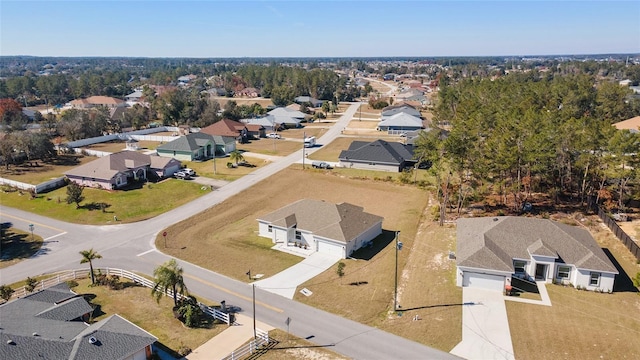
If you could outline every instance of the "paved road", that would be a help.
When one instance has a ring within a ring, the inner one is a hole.
[[[41,253],[0,272],[0,283],[5,284],[16,282],[35,275],[68,269],[80,268],[78,251],[93,248],[104,257],[94,262],[95,267],[116,267],[152,275],[153,269],[171,258],[155,250],[153,242],[157,234],[169,225],[181,221],[217,204],[286,168],[303,157],[301,149],[191,202],[151,219],[137,223],[100,226],[89,226],[66,223],[15,209],[0,206],[0,222],[11,222],[18,228],[28,230],[28,224],[33,223],[37,234],[43,236],[46,242]],[[274,327],[286,329],[285,320],[291,318],[290,333],[320,345],[325,345],[337,352],[356,359],[416,359],[420,358],[439,359],[456,358],[451,355],[385,332],[305,305],[256,288],[256,318]],[[186,262],[179,261],[184,270],[188,289],[201,297],[216,302],[226,300],[227,304],[239,306],[245,314],[251,315],[252,303],[252,286]],[[318,147],[304,150],[308,153],[312,153],[337,137],[356,112],[359,104],[353,104],[334,126],[318,139]],[[170,233],[167,238],[170,245],[171,237]]]

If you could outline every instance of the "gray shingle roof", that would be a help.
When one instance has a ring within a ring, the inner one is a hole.
[[[513,259],[530,259],[532,255],[538,255],[558,258],[565,263],[574,265],[580,269],[600,271],[618,274],[615,267],[587,230],[544,219],[517,217],[488,217],[486,218],[467,218],[459,219],[457,226],[457,262],[459,266],[464,266],[513,272]]]
[[[42,357],[49,359],[123,359],[151,344],[156,341],[155,337],[131,323],[116,315],[89,326],[81,321],[69,321],[93,310],[83,298],[71,292],[65,283],[56,286],[4,304],[0,306],[1,329],[0,334],[0,359],[27,360]],[[93,335],[100,343],[91,344],[88,339]],[[7,340],[13,341],[8,345]],[[59,302],[56,306],[55,301]]]
[[[277,118],[281,117],[286,118],[294,118],[300,120],[305,118],[306,114],[296,110],[289,109],[285,107],[278,107],[268,112],[268,114],[276,117]]]
[[[379,222],[383,221],[383,217],[364,212],[362,207],[347,203],[335,204],[318,200],[307,199],[303,199],[263,216],[258,219],[279,226],[291,226],[295,223],[298,230],[309,231],[316,235],[346,243],[354,239],[355,237]]]
[[[384,116],[381,120],[378,125],[379,127],[388,126],[416,127],[419,128],[423,127],[423,123],[421,118],[402,112],[400,112],[390,116]]]
[[[343,150],[339,156],[339,160],[344,161],[350,161],[373,162],[380,164],[400,165],[407,161],[413,160],[413,147],[410,145],[406,145],[396,142],[389,142],[382,140],[377,140],[372,142],[357,141],[353,141],[347,150]]]
[[[413,107],[407,104],[403,104],[399,105],[393,105],[386,107],[382,110],[381,115],[383,118],[398,114],[399,113],[405,113],[416,117],[420,117],[421,113]]]

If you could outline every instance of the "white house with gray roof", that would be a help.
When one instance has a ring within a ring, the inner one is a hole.
[[[524,217],[508,217],[462,218],[457,221],[457,286],[477,287],[503,291],[511,282],[512,277],[528,279],[533,278],[537,281],[551,282],[555,281],[591,290],[604,291],[613,291],[615,276],[619,273],[614,265],[587,230],[549,220]]]
[[[257,219],[259,224],[259,236],[270,238],[274,244],[279,243],[292,247],[304,247],[322,253],[333,255],[339,258],[345,258],[361,247],[367,244],[382,233],[382,217],[365,212],[362,207],[347,203],[335,204],[319,200],[303,199],[264,215]]]
[[[0,340],[0,359],[22,360],[41,359],[56,359],[83,360],[87,359],[116,360],[146,360],[152,355],[152,345],[157,340],[154,336],[118,315],[114,315],[93,324],[86,323],[93,308],[84,298],[71,291],[65,282],[55,286],[0,305],[0,319],[1,323]]]
[[[339,163],[341,167],[394,172],[399,172],[408,167],[413,167],[415,163],[412,145],[407,145],[397,142],[388,142],[384,140],[377,140],[372,142],[358,141],[353,141],[347,150],[340,151],[339,159]]]

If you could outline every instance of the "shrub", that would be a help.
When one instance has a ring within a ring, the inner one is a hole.
[[[78,286],[79,285],[77,281],[73,280],[70,280],[66,281],[66,283],[69,287],[70,288],[74,288]]]
[[[6,301],[8,301],[11,297],[14,292],[15,292],[10,286],[6,285],[1,285],[0,288],[0,298]]]
[[[25,290],[30,293],[34,291],[38,283],[38,282],[36,279],[29,277],[26,279]]]

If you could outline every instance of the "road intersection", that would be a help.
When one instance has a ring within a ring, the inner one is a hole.
[[[101,226],[70,224],[16,209],[0,206],[0,222],[12,222],[14,227],[28,231],[28,224],[34,224],[36,233],[45,239],[42,250],[34,256],[0,272],[0,284],[8,284],[23,280],[27,277],[80,267],[78,251],[92,248],[103,256],[94,266],[119,268],[152,275],[154,268],[172,258],[156,250],[154,243],[158,233],[168,226],[188,218],[217,204],[301,160],[303,158],[303,148],[193,201],[151,219],[131,224],[116,224]],[[291,318],[290,333],[355,359],[444,359],[457,358],[452,355],[365,325],[323,311],[256,288],[256,319],[283,330],[287,318]],[[203,298],[238,306],[245,315],[251,315],[252,301],[252,289],[250,285],[183,261],[178,261],[184,270],[187,285],[191,292]],[[353,117],[360,104],[355,102],[348,108],[337,122],[318,140],[318,144],[327,144],[334,140]],[[304,150],[308,155],[318,148],[308,148]]]

